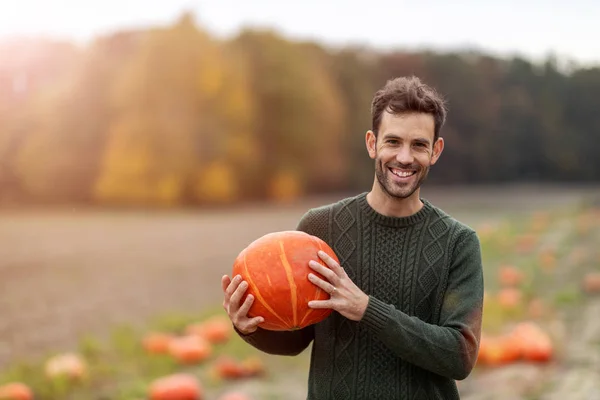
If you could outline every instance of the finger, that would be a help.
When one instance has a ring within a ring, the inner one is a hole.
[[[308,277],[311,282],[329,294],[332,295],[336,290],[335,286],[311,273],[309,273]]]
[[[250,319],[243,323],[237,328],[243,332],[255,332],[258,327],[258,325],[265,321],[260,317],[257,317]]]
[[[254,301],[254,296],[251,294],[249,294],[241,306],[238,311],[238,315],[243,317],[247,317],[247,315]]]
[[[227,275],[224,275],[221,280],[221,283],[223,292],[227,292],[226,291],[228,287],[231,282],[231,278]]]
[[[334,305],[332,301],[330,300],[314,300],[308,302],[308,306],[311,308],[316,309],[334,309]]]
[[[243,281],[237,287],[235,291],[232,295],[230,300],[231,302],[230,307],[232,304],[234,312],[237,312],[239,309],[242,297],[246,291],[248,286],[247,282]]]
[[[256,327],[260,324],[264,322],[264,318],[259,316],[251,319],[250,319],[248,323],[250,327]]]
[[[236,275],[231,281],[226,290],[226,295],[230,298],[237,289],[242,279],[240,275]]]
[[[247,331],[254,330],[260,323],[264,322],[264,318],[260,316],[248,319],[247,315],[249,310],[254,301],[254,297],[250,293],[237,312],[234,319],[241,330]]]
[[[339,278],[335,272],[329,268],[326,267],[317,261],[311,260],[310,262],[309,260],[309,265],[313,270],[321,275],[325,278],[330,282],[336,285]]]
[[[343,269],[337,261],[332,257],[324,251],[320,250],[318,253],[319,258],[324,261],[327,266],[335,272],[338,273],[343,270]]]

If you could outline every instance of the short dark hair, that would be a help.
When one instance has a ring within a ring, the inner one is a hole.
[[[432,115],[435,123],[434,134],[434,142],[438,139],[442,127],[445,122],[447,111],[444,99],[436,90],[425,84],[416,76],[400,77],[393,79],[387,81],[383,88],[377,91],[374,96],[371,107],[372,121],[372,130],[376,137],[381,123],[383,111],[387,111],[393,114],[414,113],[426,113]]]

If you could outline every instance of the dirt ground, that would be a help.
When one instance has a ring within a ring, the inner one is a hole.
[[[88,334],[101,335],[107,333],[117,324],[143,323],[153,316],[174,311],[195,312],[220,303],[220,277],[231,270],[232,263],[238,252],[254,239],[268,232],[295,228],[297,221],[308,208],[342,198],[342,194],[334,197],[305,199],[292,205],[251,205],[228,210],[142,211],[73,209],[47,210],[0,210],[0,369],[15,361],[42,355],[51,350],[69,349],[82,336]],[[423,189],[423,196],[473,227],[482,222],[492,222],[511,214],[574,204],[587,197],[600,198],[598,188],[514,186],[480,188],[451,187]],[[566,397],[550,397],[546,399],[577,398],[566,394],[574,384],[566,375],[563,381],[557,382],[557,393],[564,393]],[[591,305],[586,312],[597,321],[600,314],[599,304]],[[589,332],[582,328],[580,333],[600,337],[600,331],[597,325]]]

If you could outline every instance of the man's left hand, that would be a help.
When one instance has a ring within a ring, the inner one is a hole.
[[[311,282],[326,292],[330,294],[330,299],[326,300],[315,300],[308,303],[309,307],[314,308],[329,308],[338,312],[347,318],[354,321],[360,321],[364,314],[370,298],[359,288],[354,284],[345,271],[333,258],[323,251],[319,251],[318,256],[329,268],[316,261],[311,260],[308,265],[316,272],[327,280],[322,279],[313,273],[309,273],[308,278]]]

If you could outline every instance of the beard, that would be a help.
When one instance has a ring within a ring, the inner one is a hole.
[[[395,182],[390,176],[392,173],[389,169],[389,167],[382,164],[380,160],[375,160],[375,171],[377,180],[383,192],[391,198],[400,199],[404,199],[410,197],[422,184],[427,178],[430,167],[424,167],[415,164],[411,165],[395,165],[390,167],[399,168],[410,169],[415,171],[415,178],[410,182],[404,184]]]

